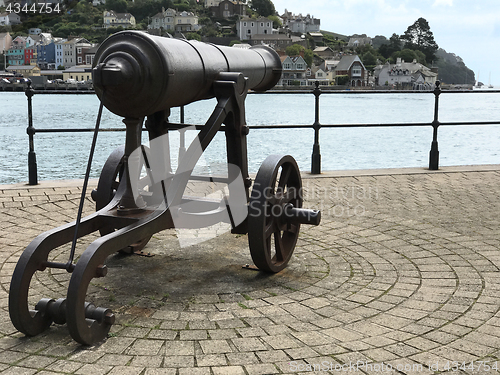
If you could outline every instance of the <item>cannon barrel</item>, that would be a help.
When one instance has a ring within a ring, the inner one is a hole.
[[[248,79],[248,89],[263,91],[270,89],[277,83],[281,75],[281,61],[276,52],[269,47],[257,46],[247,49],[235,48],[193,41],[155,36],[140,31],[123,31],[112,35],[103,42],[96,53],[93,66],[93,81],[96,93],[103,102],[104,106],[117,115],[125,117],[138,118],[173,107],[185,105],[195,101],[214,97],[213,84],[221,72],[238,72]]]

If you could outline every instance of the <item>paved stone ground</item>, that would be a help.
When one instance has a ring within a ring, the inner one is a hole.
[[[451,371],[456,374],[495,374],[500,355],[500,166],[485,168],[446,168],[434,173],[414,170],[355,173],[304,179],[306,206],[322,208],[323,220],[319,227],[304,227],[289,268],[272,276],[241,268],[244,263],[251,263],[246,237],[226,233],[202,243],[180,248],[176,231],[166,231],[154,236],[146,250],[156,254],[153,258],[114,256],[108,260],[109,275],[93,283],[87,296],[116,311],[117,320],[107,340],[92,347],[81,346],[72,340],[65,326],[54,325],[38,337],[27,338],[16,331],[10,322],[7,306],[10,279],[17,260],[25,247],[39,233],[75,219],[80,190],[76,185],[58,184],[54,186],[0,188],[0,372],[8,374],[47,374],[51,373],[147,375],[160,374],[294,374],[299,373],[422,374]],[[37,272],[29,299],[36,303],[41,297],[64,298],[68,278],[64,271]],[[64,248],[54,254],[56,259],[64,259]],[[86,213],[93,212],[90,199],[86,206]]]

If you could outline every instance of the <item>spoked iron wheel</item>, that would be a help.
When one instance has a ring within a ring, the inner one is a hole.
[[[253,187],[249,206],[248,229],[249,246],[252,258],[256,266],[263,271],[276,273],[286,267],[293,253],[299,233],[300,223],[288,221],[287,212],[294,209],[300,209],[302,205],[301,189],[302,185],[299,169],[293,157],[278,155],[269,155],[259,169]]]
[[[96,212],[109,204],[114,197],[124,173],[124,162],[125,146],[119,146],[109,156],[104,165],[99,178],[97,189],[92,192],[92,197],[96,204]],[[140,252],[148,243],[151,237],[151,236],[140,240],[121,250],[124,253],[129,253]],[[102,236],[112,233],[115,230],[111,228],[101,228],[99,231]]]

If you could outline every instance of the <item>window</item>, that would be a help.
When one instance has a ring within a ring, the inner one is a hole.
[[[229,5],[227,4],[225,4],[225,10],[228,10],[229,9]]]
[[[260,25],[262,27],[264,27],[264,23],[262,21]]]
[[[254,27],[255,26],[253,21],[252,23],[251,21],[251,27]]]
[[[247,22],[243,22],[243,27],[246,27],[247,26]]]
[[[289,63],[285,63],[284,65],[283,63],[283,68],[286,70],[290,70],[291,68],[291,64]]]
[[[298,63],[296,67],[298,71],[299,70],[302,70],[303,68],[303,64],[299,63]]]
[[[251,34],[251,30],[249,28],[247,31],[248,36],[249,35]]]
[[[356,76],[357,77],[362,75],[361,72],[362,74],[361,70],[361,67],[357,66],[352,68],[352,72],[351,74],[352,76]]]
[[[78,57],[78,63],[81,64],[82,62],[82,57]]]

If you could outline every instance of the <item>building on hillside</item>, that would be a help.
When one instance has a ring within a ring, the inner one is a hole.
[[[92,80],[92,66],[90,65],[80,65],[78,66],[74,66],[70,68],[63,71],[63,80],[66,81],[70,79],[70,80],[81,81],[87,81]]]
[[[26,37],[20,36],[18,36],[12,40],[11,48],[17,48],[15,49],[25,48],[27,44]]]
[[[308,73],[307,77],[308,85],[311,86],[315,85],[315,82],[320,82],[318,83],[322,86],[326,86],[330,85],[331,81],[327,71],[326,73],[323,69],[322,69],[316,66],[312,66],[314,67],[310,69],[308,69]]]
[[[13,12],[7,12],[5,13],[0,13],[0,26],[16,25],[21,24],[21,19],[19,15],[17,13]]]
[[[340,58],[338,59],[325,59],[319,66],[319,68],[326,72],[326,73],[335,71],[336,68],[340,62]]]
[[[368,72],[360,59],[357,55],[348,55],[346,56],[342,56],[335,70],[335,76],[347,75],[349,78],[348,82],[350,86],[354,87],[359,86],[368,86]]]
[[[308,14],[304,17],[302,14],[296,15],[286,9],[284,13],[281,17],[283,21],[283,26],[288,29],[293,33],[315,33],[320,32],[320,19],[315,18]]]
[[[198,23],[198,17],[192,12],[183,11],[181,12],[177,12],[175,16],[175,32],[184,32],[197,31],[201,28]]]
[[[398,58],[395,64],[386,63],[386,64],[375,67],[374,72],[376,85],[385,86],[413,89],[419,90],[422,89],[434,89],[438,74],[438,73],[414,60],[409,64],[400,58]]]
[[[162,29],[166,31],[174,31],[176,10],[169,8],[168,9],[162,8],[162,12],[160,12],[153,16],[149,25],[148,24],[148,29]]]
[[[64,44],[65,44],[67,40],[65,39],[61,39],[63,40],[57,41],[55,43],[55,69],[57,69],[60,67],[64,67]]]
[[[33,45],[32,46],[26,47],[24,50],[24,59],[25,65],[37,65],[37,46]]]
[[[83,65],[92,65],[94,60],[94,58],[98,48],[98,46],[93,46],[95,47],[92,47],[84,49],[83,53],[84,55],[84,60]]]
[[[216,6],[218,6],[221,1],[222,0],[204,0],[204,7],[206,8],[210,8]]]
[[[153,30],[163,30],[169,32],[184,32],[197,31],[200,29],[200,25],[198,23],[198,17],[194,13],[185,11],[181,12],[177,12],[176,10],[170,8],[166,9],[162,8],[162,12],[160,12],[153,16],[149,25],[148,24],[148,29]]]
[[[11,47],[5,52],[7,64],[10,65],[21,66],[25,65],[24,56],[24,50],[26,47],[26,37],[18,36],[12,40]]]
[[[247,40],[251,39],[253,35],[264,34],[273,34],[273,23],[270,19],[263,17],[257,19],[253,19],[244,17],[236,22],[236,26],[237,34],[240,40]]]
[[[219,18],[228,18],[239,15],[245,17],[246,15],[246,5],[240,1],[222,0],[219,4],[215,6],[211,6],[209,9],[212,17]]]
[[[34,46],[41,43],[42,41],[42,37],[38,34],[36,35],[28,35],[26,38],[26,47],[29,47]]]
[[[84,63],[84,56],[83,51],[85,48],[89,48],[94,45],[84,38],[74,38],[69,40],[62,43],[63,61],[62,65],[66,68],[68,68],[76,65],[80,65]]]
[[[324,42],[323,37],[324,39],[324,35],[320,32],[309,32],[308,34],[313,40],[316,45],[322,45]]]
[[[56,43],[52,42],[48,44],[41,44],[36,46],[37,50],[37,65],[43,70],[52,70],[57,68],[56,63],[55,44]]]
[[[248,43],[253,46],[258,45],[267,45],[277,51],[283,51],[289,46],[293,44],[293,40],[288,36],[284,34],[255,34],[257,35],[252,35]]]
[[[117,13],[112,10],[107,10],[103,12],[103,28],[116,27],[121,27],[126,28],[135,27],[136,23],[135,17],[129,13]]]
[[[337,53],[329,47],[327,46],[323,46],[319,47],[316,47],[313,51],[313,53],[317,55],[321,58],[324,59],[330,59],[334,57]]]
[[[354,48],[365,45],[372,45],[372,38],[368,37],[364,34],[361,36],[351,36],[348,42],[347,47]]]
[[[4,32],[6,33],[0,33],[0,53],[4,53],[4,51],[6,51],[11,48],[12,42],[12,37],[9,32]]]
[[[25,47],[14,47],[14,46],[7,50],[5,54],[6,56],[6,60],[8,65],[19,66],[23,66],[25,65],[24,56],[24,51]]]
[[[38,66],[34,65],[24,65],[16,66],[12,65],[14,66],[10,66],[5,69],[8,72],[12,72],[17,74],[21,74],[25,78],[36,76],[40,76],[41,74],[41,70]]]
[[[282,66],[282,75],[277,85],[280,86],[305,86],[308,84],[307,75],[307,64],[302,56],[281,56]]]

